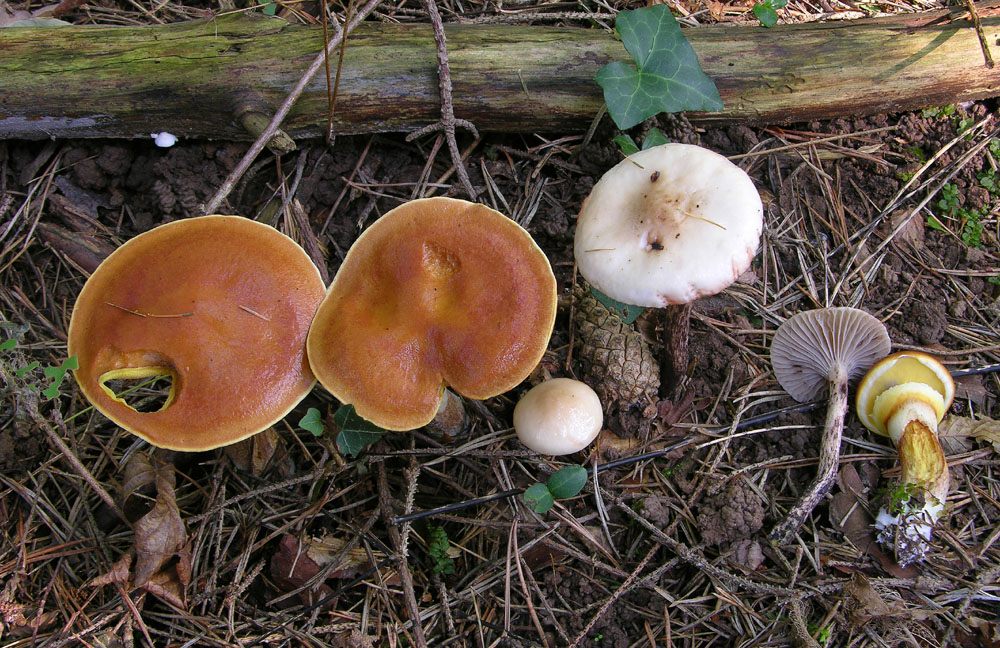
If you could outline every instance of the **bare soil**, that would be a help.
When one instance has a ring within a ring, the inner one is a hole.
[[[791,547],[773,547],[766,537],[814,475],[824,412],[822,403],[799,410],[771,375],[767,349],[776,325],[794,313],[830,304],[861,307],[886,322],[895,349],[926,349],[956,371],[1000,363],[997,198],[986,185],[996,168],[997,105],[988,101],[949,109],[775,127],[693,127],[683,118],[663,117],[634,129],[637,141],[654,124],[675,141],[698,143],[731,157],[751,174],[765,202],[766,226],[760,254],[734,287],[694,305],[688,370],[678,385],[638,403],[609,402],[605,433],[593,450],[556,460],[535,456],[520,445],[510,429],[513,403],[533,382],[583,373],[570,324],[572,300],[564,299],[546,358],[529,380],[510,393],[471,407],[474,431],[466,438],[442,440],[421,432],[388,435],[357,458],[340,455],[333,440],[335,401],[318,387],[272,434],[227,450],[185,455],[153,449],[92,411],[68,379],[58,400],[38,402],[29,385],[45,382],[37,371],[20,380],[9,373],[33,360],[55,366],[65,358],[65,332],[75,297],[98,259],[131,237],[174,219],[194,217],[246,151],[245,143],[183,141],[165,150],[148,141],[0,142],[0,225],[3,319],[17,329],[17,352],[5,351],[5,396],[0,411],[0,645],[341,646],[395,645],[564,646],[852,645],[1000,646],[998,450],[985,438],[964,435],[948,447],[953,490],[927,560],[904,570],[878,549],[858,544],[867,527],[852,527],[832,502],[849,491],[866,516],[898,476],[892,447],[848,416],[841,464],[852,469],[812,515]],[[381,134],[305,142],[285,157],[264,154],[231,195],[225,211],[262,220],[303,241],[301,214],[323,248],[321,262],[331,278],[360,230],[403,201],[425,195],[463,196],[446,151],[429,138],[408,144],[401,135]],[[563,295],[577,282],[572,253],[575,214],[597,177],[621,159],[606,119],[589,141],[577,133],[461,136],[467,168],[481,200],[522,223],[549,256]],[[564,465],[606,463],[689,438],[712,443],[604,471],[582,494],[539,516],[514,497],[398,526],[386,518],[530,485]],[[164,498],[171,500],[183,527],[156,537],[158,586],[134,587],[146,542],[135,523]],[[963,377],[952,416],[1000,419],[996,373]],[[662,360],[660,320],[647,313],[635,328]],[[450,541],[450,571],[428,549],[433,526],[443,527]],[[296,426],[309,406],[324,413],[328,434],[318,438]],[[134,491],[125,470],[143,456],[156,474]],[[97,484],[125,511],[132,524],[121,522],[93,485]],[[939,206],[946,184],[955,188],[954,209]],[[78,458],[92,482],[65,460],[67,450]],[[139,551],[131,568],[121,559]]]

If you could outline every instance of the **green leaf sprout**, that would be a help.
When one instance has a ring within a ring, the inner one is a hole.
[[[323,426],[319,409],[313,407],[309,407],[305,415],[300,420],[298,424],[301,428],[312,433],[316,437],[322,436],[325,430]]]

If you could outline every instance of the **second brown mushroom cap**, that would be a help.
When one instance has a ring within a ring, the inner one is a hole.
[[[503,215],[483,205],[440,197],[410,201],[390,211],[368,228],[351,247],[314,319],[307,341],[309,362],[319,382],[342,402],[352,404],[360,416],[387,430],[410,430],[428,424],[438,410],[445,385],[467,398],[485,399],[507,391],[523,381],[540,360],[547,347],[556,315],[556,283],[547,258],[524,229]]]

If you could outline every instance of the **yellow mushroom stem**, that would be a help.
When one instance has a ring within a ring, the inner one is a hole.
[[[924,509],[935,520],[940,514],[948,491],[950,479],[944,454],[937,433],[937,426],[943,398],[935,391],[923,384],[907,383],[890,388],[876,399],[875,408],[876,416],[885,415],[886,429],[898,450],[902,473],[902,483],[919,487],[935,501],[928,499]]]

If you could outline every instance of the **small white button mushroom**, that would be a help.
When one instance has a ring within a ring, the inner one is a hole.
[[[176,136],[168,132],[165,131],[151,134],[150,135],[154,140],[155,145],[159,147],[164,147],[164,148],[173,146],[179,140]]]
[[[517,436],[524,445],[539,454],[562,455],[574,453],[586,448],[596,437],[602,428],[603,414],[600,399],[591,387],[582,382],[567,378],[555,378],[537,385],[527,392],[514,409],[513,421]]]

